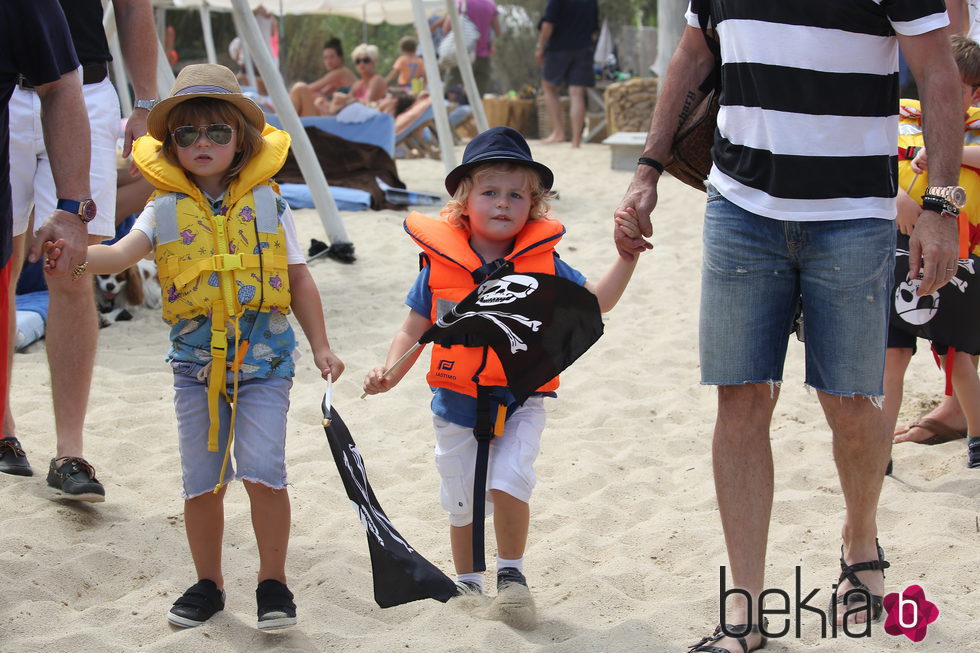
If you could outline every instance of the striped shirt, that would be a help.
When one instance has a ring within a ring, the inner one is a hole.
[[[719,34],[722,62],[722,93],[709,182],[727,199],[749,212],[770,218],[799,221],[868,218],[894,219],[897,185],[898,71],[898,34],[913,36],[944,27],[948,22],[943,0],[712,0],[711,19]],[[699,29],[698,17],[688,8],[687,24]]]

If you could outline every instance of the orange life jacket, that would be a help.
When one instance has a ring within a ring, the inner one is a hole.
[[[441,219],[434,219],[417,212],[411,212],[405,221],[405,230],[423,249],[423,263],[430,267],[429,286],[432,293],[432,307],[430,317],[433,323],[484,281],[486,274],[474,273],[485,264],[469,245],[467,232]],[[429,371],[426,378],[430,386],[444,388],[471,396],[477,396],[477,386],[507,386],[508,382],[498,358],[490,347],[445,346],[433,344]],[[516,238],[513,250],[505,259],[513,262],[515,273],[532,272],[555,274],[554,249],[566,230],[556,219],[529,221]],[[559,386],[558,376],[539,388],[537,392],[551,392]]]

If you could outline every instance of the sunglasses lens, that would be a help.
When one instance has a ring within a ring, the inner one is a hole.
[[[206,134],[211,141],[218,145],[226,145],[230,143],[233,131],[232,127],[226,124],[211,124],[206,129]]]
[[[178,147],[184,148],[189,147],[195,143],[199,135],[199,131],[196,127],[188,126],[183,126],[175,129],[173,133],[174,139]]]
[[[372,60],[369,58],[359,58],[355,60],[356,65],[357,64],[365,63],[371,63]]]

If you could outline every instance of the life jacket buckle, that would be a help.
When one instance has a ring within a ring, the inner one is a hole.
[[[212,269],[219,272],[222,271],[242,269],[244,268],[241,254],[217,254],[212,256]]]

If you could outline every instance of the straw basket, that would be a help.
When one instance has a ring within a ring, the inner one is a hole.
[[[509,126],[520,132],[526,138],[538,138],[537,122],[535,117],[533,100],[527,100],[515,98],[502,97],[498,98],[484,98],[483,103],[489,127],[500,126]]]

